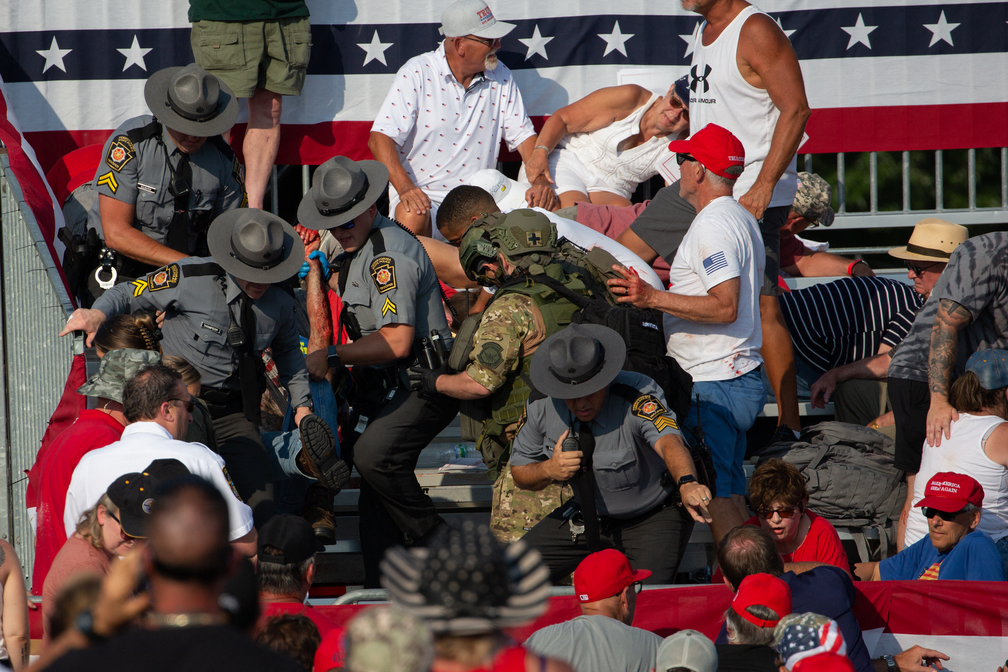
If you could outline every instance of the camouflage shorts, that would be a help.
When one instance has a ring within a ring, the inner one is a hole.
[[[573,495],[570,486],[553,484],[540,491],[518,490],[512,477],[510,465],[508,463],[494,483],[491,519],[491,528],[501,543],[510,543],[520,538],[536,524]]]

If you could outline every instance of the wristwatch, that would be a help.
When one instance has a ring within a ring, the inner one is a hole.
[[[74,624],[77,630],[81,632],[90,643],[96,643],[104,640],[104,637],[95,632],[94,627],[94,620],[93,615],[90,609],[85,609],[80,612],[75,619]]]
[[[887,670],[893,672],[897,670],[897,668],[894,657],[889,654],[885,654],[881,656],[881,659],[885,661],[887,665]]]
[[[691,483],[696,483],[697,481],[695,476],[691,474],[687,474],[679,478],[677,484],[680,489],[684,484]]]
[[[337,368],[340,366],[341,362],[340,358],[336,351],[336,345],[329,345],[327,353],[327,362],[330,369]]]

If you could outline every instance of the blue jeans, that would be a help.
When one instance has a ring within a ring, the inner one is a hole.
[[[710,449],[717,476],[715,497],[728,497],[732,494],[744,495],[746,485],[743,464],[746,448],[746,434],[766,401],[766,393],[759,370],[754,370],[730,380],[693,382],[693,399],[688,417],[680,421],[684,427],[698,436],[697,419],[697,399],[699,395],[699,414],[701,427],[707,444]]]
[[[1008,535],[995,542],[995,544],[1001,556],[1005,571],[1007,577],[1008,575]]]
[[[302,473],[296,466],[296,459],[302,448],[300,432],[293,428],[293,408],[289,407],[283,423],[286,431],[263,433],[262,438],[264,444],[269,448],[268,453],[273,467],[274,487],[274,498],[278,514],[296,514],[302,509],[308,489],[316,480]],[[330,385],[327,381],[310,382],[315,413],[329,425],[336,439],[336,452],[340,455],[340,449],[337,431],[337,404]]]

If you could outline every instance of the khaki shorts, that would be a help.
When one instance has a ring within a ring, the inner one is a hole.
[[[300,95],[304,82],[311,49],[311,35],[309,18],[303,17],[268,21],[228,22],[200,21],[193,24],[191,34],[191,45],[197,64],[220,79],[240,98],[250,98],[258,87],[283,95]]]

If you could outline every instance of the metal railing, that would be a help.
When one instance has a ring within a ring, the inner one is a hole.
[[[0,156],[0,208],[3,212],[0,233],[0,257],[3,263],[0,278],[0,355],[4,363],[0,375],[0,434],[3,438],[4,450],[0,452],[0,468],[6,476],[6,486],[0,494],[0,537],[12,543],[24,569],[29,586],[34,557],[34,535],[24,503],[27,484],[25,473],[33,464],[49,419],[59,400],[72,360],[74,341],[57,337],[72,309],[72,304],[43,238],[41,229],[24,200],[23,193],[10,167],[7,155]]]

